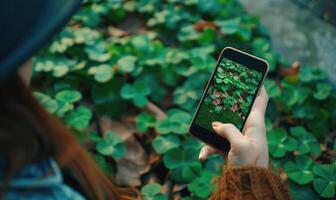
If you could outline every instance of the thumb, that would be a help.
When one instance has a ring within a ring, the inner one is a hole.
[[[243,141],[244,141],[245,138],[244,137],[241,133],[233,124],[229,123],[224,124],[220,122],[213,122],[212,125],[213,128],[216,133],[220,136],[228,140],[232,147],[235,146],[236,146]]]

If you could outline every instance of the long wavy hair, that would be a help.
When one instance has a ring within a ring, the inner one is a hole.
[[[27,164],[36,161],[51,157],[55,159],[61,169],[70,169],[78,179],[79,182],[84,191],[84,195],[91,199],[97,200],[110,199],[117,200],[121,199],[130,200],[139,199],[137,190],[130,188],[121,188],[116,186],[110,178],[105,175],[91,158],[87,151],[82,147],[72,133],[64,126],[60,120],[46,111],[33,96],[31,91],[24,83],[18,74],[15,74],[5,80],[0,81],[0,154],[4,156],[8,160],[3,183],[0,188],[0,195],[5,192],[9,182],[15,173]]]

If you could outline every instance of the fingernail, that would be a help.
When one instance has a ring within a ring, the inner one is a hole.
[[[212,125],[214,128],[220,126],[221,124],[221,122],[212,122]]]

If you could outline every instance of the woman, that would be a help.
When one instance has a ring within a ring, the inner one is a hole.
[[[50,39],[52,35],[61,29],[80,5],[80,0],[32,0],[28,1],[16,0],[3,0],[0,4],[0,120],[0,199],[60,199],[64,200],[71,199],[140,199],[138,193],[135,189],[118,187],[107,177],[103,173],[65,126],[55,117],[49,114],[33,97],[28,87],[31,74],[31,62],[30,57]],[[242,135],[233,125],[214,122],[213,127],[216,132],[230,141],[232,147],[228,155],[227,168],[223,175],[219,180],[218,192],[212,195],[211,199],[289,199],[288,193],[279,177],[267,170],[268,164],[268,155],[264,117],[268,99],[265,89],[263,88],[254,105]],[[206,145],[200,153],[200,160],[205,160],[208,155],[218,152]]]

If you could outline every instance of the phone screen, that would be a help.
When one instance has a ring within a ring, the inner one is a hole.
[[[200,105],[194,120],[194,123],[212,132],[213,132],[212,123],[214,121],[219,121],[223,123],[233,123],[238,129],[242,129],[246,118],[252,105],[256,93],[263,78],[263,73],[223,57],[219,62],[218,66],[212,77],[204,97]]]

